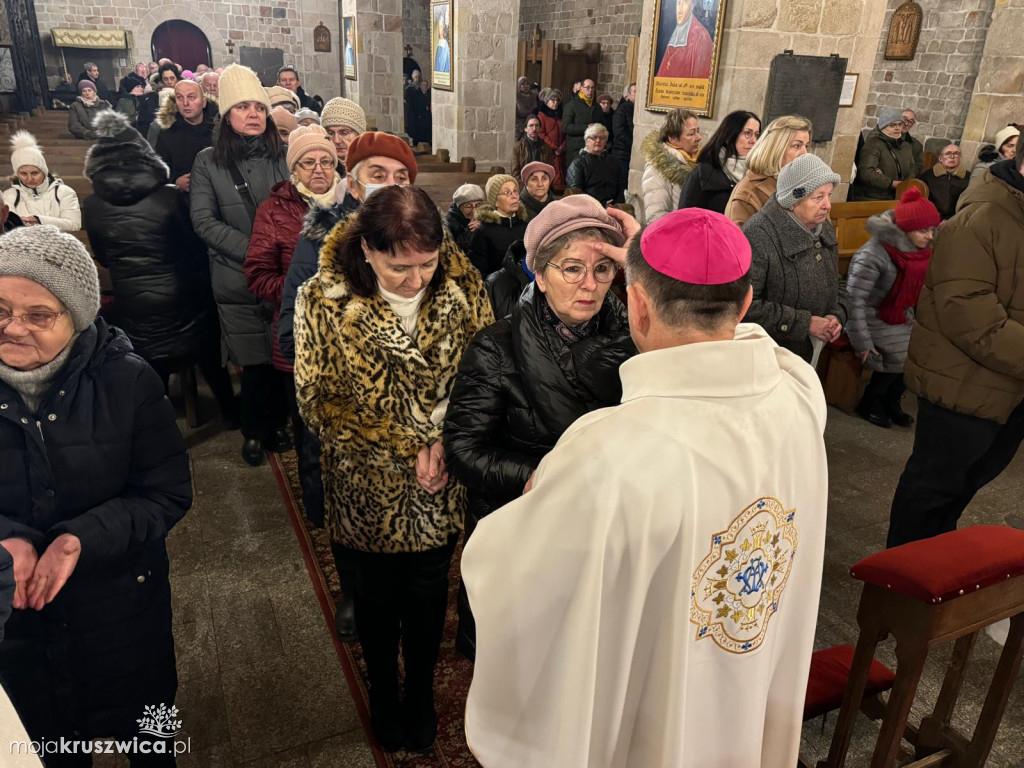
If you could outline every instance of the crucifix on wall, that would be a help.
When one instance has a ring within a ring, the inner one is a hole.
[[[899,6],[894,12],[890,22],[884,53],[884,60],[912,60],[916,54],[916,50],[919,40],[923,14],[921,6],[912,0],[908,0]]]

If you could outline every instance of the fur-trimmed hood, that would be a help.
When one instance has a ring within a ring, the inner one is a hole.
[[[936,178],[942,178],[948,173],[944,166],[940,163],[936,163],[931,170]],[[963,165],[959,165],[951,175],[961,179],[966,178],[968,174],[968,170]]]
[[[108,110],[100,113],[93,122],[93,126],[99,137],[97,142],[87,151],[84,172],[93,185],[94,193],[113,205],[132,205],[150,194],[156,189],[169,181],[169,169],[138,131],[132,128],[126,115]]]
[[[521,201],[515,217],[511,217],[504,216],[497,211],[495,207],[487,204],[480,205],[476,210],[474,214],[474,219],[486,224],[504,225],[508,222],[515,218],[525,222],[529,220],[529,213],[524,205]]]
[[[167,130],[171,128],[180,116],[177,107],[173,89],[165,89],[159,92],[159,106],[155,120],[162,130]],[[212,123],[217,117],[219,113],[215,98],[205,94],[207,103],[204,109],[204,121]]]
[[[341,204],[325,207],[313,202],[305,217],[300,237],[317,242],[322,242],[336,225],[348,215]]]
[[[682,185],[695,166],[684,158],[679,152],[658,139],[659,131],[655,130],[648,135],[644,140],[641,147],[646,160],[656,171],[672,184]]]
[[[893,210],[888,210],[869,218],[865,226],[866,231],[881,242],[890,246],[903,253],[910,253],[919,250],[910,240],[906,233],[899,229],[895,222]]]

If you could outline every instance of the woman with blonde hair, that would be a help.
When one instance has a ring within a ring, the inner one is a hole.
[[[807,153],[813,134],[813,126],[809,119],[795,115],[788,115],[774,119],[762,133],[747,157],[747,169],[744,176],[733,190],[725,209],[725,215],[738,225],[742,225],[763,207],[776,191],[778,174],[784,166],[796,158]]]
[[[669,113],[661,129],[648,134],[641,147],[646,161],[641,183],[641,189],[646,220],[648,224],[677,209],[683,184],[696,165],[701,146],[701,131],[696,114],[688,110],[676,109]]]

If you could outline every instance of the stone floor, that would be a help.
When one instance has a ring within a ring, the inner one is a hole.
[[[374,762],[270,467],[250,468],[239,459],[239,433],[218,433],[214,423],[188,433],[196,492],[194,509],[169,537],[174,593],[174,625],[181,682],[177,701],[185,738],[191,738],[192,753],[178,760],[179,768],[370,768]],[[855,617],[861,586],[848,576],[848,566],[884,545],[891,495],[912,444],[911,430],[883,430],[830,408],[826,440],[829,453],[830,497],[826,557],[816,647],[857,641]],[[1019,459],[973,502],[963,524],[996,523],[1024,528],[1024,512],[1018,503],[1024,482],[1024,463]],[[955,722],[967,733],[973,729],[1000,647],[987,636],[980,637]],[[988,764],[989,768],[1020,768],[1024,738],[1024,683],[1018,681]],[[918,719],[936,699],[947,651],[934,654],[921,685],[913,717]],[[825,757],[835,722],[834,713],[823,728],[820,719],[805,725],[802,752],[811,762]],[[853,768],[868,765],[878,726],[861,717],[847,764]],[[882,647],[878,658],[893,666],[892,642]],[[98,768],[127,764],[97,759]],[[902,764],[912,759],[908,746]]]

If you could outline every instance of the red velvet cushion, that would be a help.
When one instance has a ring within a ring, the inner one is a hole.
[[[808,720],[839,708],[847,684],[855,650],[853,645],[843,644],[819,651],[812,654],[803,719]],[[870,696],[888,690],[892,687],[895,674],[877,660],[873,660],[870,668],[864,696]]]
[[[1001,526],[974,526],[885,550],[864,558],[850,569],[854,578],[877,585],[928,603],[940,603],[1024,574],[1024,530]]]

